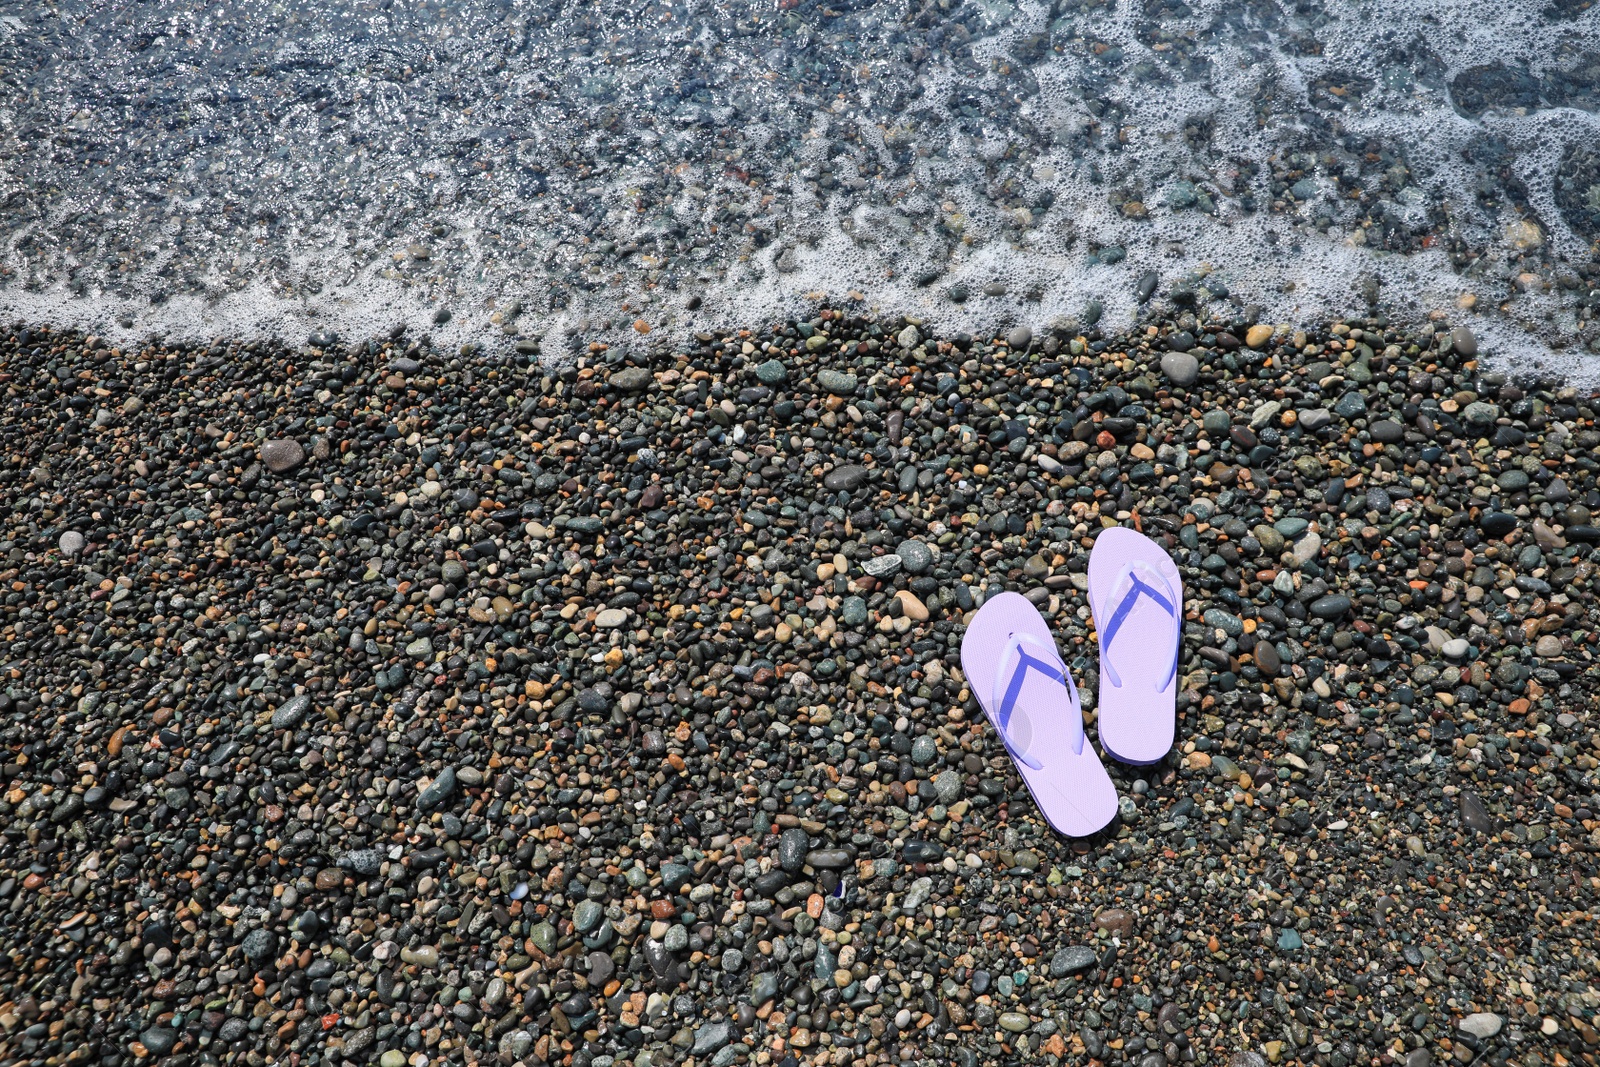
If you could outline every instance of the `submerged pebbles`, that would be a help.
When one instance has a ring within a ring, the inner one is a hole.
[[[1276,1063],[1593,1062],[1596,1051],[1596,622],[1597,407],[1587,395],[1488,372],[1460,329],[1407,333],[1359,319],[1314,336],[1251,321],[1155,320],[1132,339],[1085,334],[935,339],[918,324],[824,313],[768,331],[737,331],[630,358],[597,347],[563,370],[396,340],[347,348],[153,345],[133,352],[42,329],[0,333],[4,683],[0,704],[0,1041],[7,1061],[41,1063],[537,1064]],[[1136,524],[1170,550],[1187,585],[1178,751],[1154,768],[1113,766],[1122,817],[1097,840],[1063,842],[1045,827],[959,672],[963,619],[997,590],[1020,589],[1047,615],[1082,688],[1091,737],[1096,673],[1084,567],[1097,530]]]

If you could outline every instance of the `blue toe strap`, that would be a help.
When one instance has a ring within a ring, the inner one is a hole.
[[[1011,652],[1015,652],[1016,662],[1004,692],[996,704],[995,717],[997,728],[1006,747],[1020,763],[1034,770],[1043,768],[1039,760],[1023,751],[1016,743],[1010,732],[1010,723],[1029,671],[1033,670],[1066,689],[1067,713],[1081,717],[1080,704],[1076,688],[1070,675],[1054,656],[1047,659],[1030,653],[1023,647],[1023,640],[1033,641],[1022,635],[1013,635],[1001,662],[1008,663],[1012,660]],[[1081,749],[1081,727],[1076,731],[1079,749]]]
[[[1123,683],[1110,658],[1111,646],[1122,625],[1132,612],[1141,597],[1146,597],[1168,614],[1172,621],[1174,633],[1174,649],[1171,666],[1157,689],[1162,691],[1174,680],[1181,647],[1181,621],[1175,600],[1165,580],[1151,568],[1135,563],[1127,568],[1117,586],[1118,590],[1126,589],[1105,628],[1101,639],[1102,663],[1109,679],[1115,687],[1121,688]]]

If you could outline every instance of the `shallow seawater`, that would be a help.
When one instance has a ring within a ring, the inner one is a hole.
[[[829,302],[911,314],[949,331],[1073,322],[1123,328],[1153,308],[1255,305],[1264,321],[1305,323],[1374,309],[1402,321],[1439,312],[1478,331],[1488,355],[1517,366],[1556,360],[1578,376],[1600,361],[1592,248],[1600,233],[1600,17],[1575,0],[1530,3],[1127,0],[578,4],[475,0],[451,3],[113,2],[13,5],[0,18],[0,316],[82,326],[119,336],[366,336],[401,324],[449,343],[537,341],[554,358],[599,340],[623,347],[666,343],[701,324],[757,323]]]

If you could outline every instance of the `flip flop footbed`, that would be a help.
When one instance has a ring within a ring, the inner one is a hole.
[[[1089,596],[1099,641],[1100,673],[1098,732],[1105,749],[1122,762],[1137,764],[1157,763],[1171,749],[1175,735],[1176,666],[1181,644],[1183,609],[1181,576],[1168,554],[1147,537],[1129,528],[1104,529],[1097,539],[1089,563]]]

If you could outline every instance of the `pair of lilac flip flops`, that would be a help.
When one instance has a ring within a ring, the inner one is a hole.
[[[978,611],[962,640],[961,659],[968,684],[1007,748],[1044,817],[1059,833],[1080,838],[1097,832],[1117,815],[1118,797],[1106,769],[1085,739],[1079,694],[1043,617],[1024,596],[1008,592],[990,598]],[[1152,764],[1163,758],[1174,744],[1176,680],[1183,616],[1181,577],[1168,554],[1143,534],[1121,527],[1105,529],[1096,540],[1088,565],[1088,593],[1100,640],[1099,739],[1108,753],[1126,764]]]

